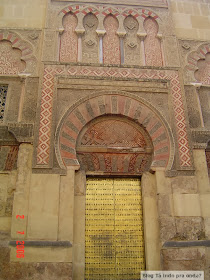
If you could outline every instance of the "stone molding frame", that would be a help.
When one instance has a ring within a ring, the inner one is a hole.
[[[158,36],[161,37],[163,32],[162,27],[162,21],[156,13],[150,9],[138,8],[133,8],[117,7],[109,6],[77,5],[70,5],[72,6],[67,6],[62,9],[58,14],[58,29],[60,34],[64,31],[62,20],[65,15],[70,12],[77,16],[78,20],[78,24],[76,30],[79,33],[84,32],[83,21],[84,16],[89,13],[93,13],[97,17],[99,21],[97,32],[99,34],[103,33],[104,35],[105,29],[102,23],[107,15],[111,14],[118,19],[119,25],[118,32],[117,32],[119,36],[124,36],[126,33],[123,24],[124,19],[128,16],[131,15],[138,20],[139,25],[138,36],[143,37],[141,36],[146,36],[145,31],[143,25],[144,20],[148,17],[153,18],[158,23],[159,29]]]
[[[135,122],[139,125],[143,125],[150,136],[152,140],[154,148],[154,155],[152,167],[165,167],[167,171],[171,170],[174,161],[175,151],[175,144],[172,132],[168,123],[160,113],[153,106],[143,99],[130,94],[118,92],[100,92],[81,99],[75,104],[67,110],[61,118],[56,130],[55,139],[55,151],[58,162],[61,168],[64,169],[68,166],[75,166],[75,168],[79,168],[79,163],[76,156],[76,146],[77,138],[80,132],[85,125],[94,119],[100,116],[124,116]],[[68,154],[66,160],[64,158],[64,153]],[[164,138],[162,143],[159,142],[162,138]],[[67,138],[63,137],[64,133]],[[60,148],[65,146],[65,149]]]
[[[195,79],[195,71],[199,69],[197,65],[198,61],[201,59],[205,59],[205,55],[210,52],[210,43],[206,43],[202,44],[195,50],[189,53],[186,59],[186,65],[184,69],[185,70],[184,73],[185,82],[192,83],[201,83]],[[201,84],[204,86],[205,86],[205,84]]]
[[[147,69],[136,69],[132,72],[130,68],[124,68],[114,67],[111,69],[108,67],[84,66],[80,65],[80,66],[58,65],[46,65],[44,72],[43,87],[41,101],[39,126],[37,126],[37,130],[39,130],[36,141],[37,148],[34,155],[36,159],[35,168],[52,168],[52,152],[53,147],[54,131],[52,128],[52,123],[53,113],[52,115],[54,95],[56,77],[63,75],[67,76],[86,77],[99,77],[103,79],[107,77],[133,79],[133,78],[154,80],[155,79],[162,80],[164,79],[170,82],[170,90],[172,95],[173,113],[172,112],[175,121],[175,125],[174,127],[176,131],[174,136],[177,140],[177,166],[178,170],[192,170],[193,164],[192,154],[190,151],[189,133],[184,110],[184,104],[183,89],[180,81],[179,72],[173,70]]]
[[[24,71],[19,74],[33,73],[35,69],[36,63],[36,58],[34,54],[33,46],[28,42],[24,40],[16,33],[12,31],[6,30],[0,30],[0,42],[3,41],[7,41],[11,42],[12,46],[12,48],[20,50],[22,54],[21,59],[22,60],[26,62],[26,67]]]

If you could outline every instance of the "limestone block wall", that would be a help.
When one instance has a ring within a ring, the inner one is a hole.
[[[23,0],[25,1],[2,0],[0,4],[0,27],[14,28],[44,28],[47,0]]]
[[[181,0],[171,0],[170,3],[173,18],[177,37],[180,38],[200,40],[210,40],[210,32],[209,28],[210,22],[210,6],[209,1],[205,0],[199,0],[195,1],[189,0],[185,1]]]

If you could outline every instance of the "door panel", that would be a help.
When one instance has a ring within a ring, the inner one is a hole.
[[[124,179],[115,178],[113,179],[87,178],[86,205],[86,234],[85,241],[86,245],[85,260],[85,280],[126,280],[130,279],[134,280],[140,278],[140,271],[145,269],[143,231],[142,204],[141,195],[140,180],[136,179]]]

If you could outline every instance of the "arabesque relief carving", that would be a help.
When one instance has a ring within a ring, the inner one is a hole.
[[[158,29],[158,25],[156,21],[153,18],[149,17],[144,21],[144,27],[147,33],[147,35],[144,41],[145,51],[146,66],[162,66],[163,64],[162,60],[161,43],[159,39],[158,37],[157,39]]]
[[[119,172],[122,173],[134,173],[140,174],[149,169],[152,161],[153,146],[150,138],[142,127],[135,126],[135,123],[129,122],[123,118],[105,117],[107,118],[100,119],[96,122],[90,125],[82,131],[77,144],[77,154],[81,168],[87,171],[101,171],[111,173]]]
[[[124,61],[126,65],[139,65],[140,63],[140,44],[139,39],[137,36],[139,25],[138,21],[132,16],[131,15],[127,17],[126,17],[124,21],[124,27],[126,31],[126,35],[124,41],[124,50],[125,54]]]
[[[18,49],[14,49],[12,48],[12,44],[8,41],[4,40],[0,42],[0,74],[3,75],[14,75],[23,72],[26,66],[26,64],[25,62],[21,60],[21,51]]]
[[[210,52],[209,52],[205,55],[205,59],[202,59],[198,60],[197,64],[198,70],[195,71],[195,76],[196,80],[203,83],[204,84],[210,85]]]
[[[117,34],[116,34],[119,25],[117,20],[114,16],[110,15],[109,15],[105,18],[104,22],[104,26],[106,31],[106,33],[103,39],[103,62],[106,64],[120,64],[120,40]]]
[[[83,23],[85,31],[85,33],[82,39],[82,61],[88,63],[98,63],[99,59],[98,41],[98,37],[96,31],[98,24],[98,20],[96,16],[91,13],[88,13],[84,18]]]
[[[77,18],[74,14],[70,13],[66,14],[63,19],[64,32],[61,37],[60,54],[60,61],[63,62],[77,62],[78,41],[77,35],[75,29],[77,25]]]

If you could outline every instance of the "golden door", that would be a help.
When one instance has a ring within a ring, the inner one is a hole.
[[[86,222],[85,245],[85,280],[126,280],[130,279],[135,280],[140,279],[140,272],[145,269],[143,229],[142,202],[141,195],[140,180],[136,179],[100,178],[87,178],[86,205]]]

